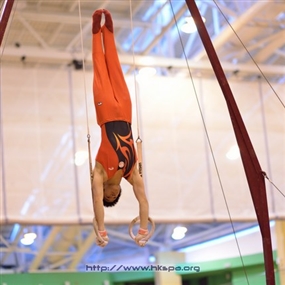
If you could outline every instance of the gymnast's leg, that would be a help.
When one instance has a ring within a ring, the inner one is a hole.
[[[113,31],[113,24],[112,20],[111,15],[108,10],[102,10],[105,15],[105,24],[102,28],[104,48],[105,50],[105,58],[110,80],[116,100],[119,102],[119,107],[124,116],[124,120],[131,123],[132,115],[131,111],[132,109],[131,105],[131,101],[129,92],[122,70],[119,60],[116,47]]]
[[[109,117],[113,107],[114,103],[114,95],[112,86],[110,81],[104,53],[102,45],[102,36],[100,23],[103,10],[98,10],[93,13],[92,40],[92,53],[94,74],[93,83],[93,92],[95,108],[96,108],[97,122],[100,126],[107,121],[111,119]]]

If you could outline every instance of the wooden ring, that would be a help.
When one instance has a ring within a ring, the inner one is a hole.
[[[138,217],[134,218],[131,222],[129,226],[129,234],[132,239],[135,240],[135,235],[133,233],[133,226],[140,220],[138,215]],[[148,218],[149,223],[150,221],[151,227],[151,228],[149,232],[145,238],[146,241],[148,241],[151,237],[153,234],[155,230],[155,224],[153,220],[149,217]]]

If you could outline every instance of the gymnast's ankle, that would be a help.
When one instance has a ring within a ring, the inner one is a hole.
[[[101,28],[101,19],[103,11],[101,8],[100,10],[96,10],[93,14],[92,16],[93,20],[92,27],[92,33],[95,34],[99,32]]]
[[[105,14],[105,25],[108,30],[113,33],[113,23],[111,15],[109,11],[105,9],[103,9],[103,13]]]

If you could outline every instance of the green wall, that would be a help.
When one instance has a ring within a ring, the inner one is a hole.
[[[263,254],[254,254],[256,255],[244,256],[242,259],[239,257],[229,259],[219,260],[208,262],[201,262],[197,264],[201,268],[200,272],[176,272],[180,274],[185,283],[189,285],[200,285],[202,280],[208,285],[214,285],[225,284],[231,282],[232,285],[242,285],[246,284],[257,285],[266,285],[263,261]],[[105,272],[101,273],[97,272],[82,272],[78,273],[74,272],[70,273],[66,272],[60,273],[30,273],[8,274],[1,274],[0,279],[0,285],[85,285],[105,285],[103,281],[107,280],[109,285],[125,285],[125,283],[132,282],[136,284],[147,282],[154,282],[155,272],[150,271],[146,272],[138,271],[136,272],[123,272],[111,273]],[[276,285],[280,285],[279,276],[276,272]],[[189,264],[177,264],[177,266],[189,266]],[[274,252],[274,257],[275,265],[276,267],[276,252]]]
[[[197,264],[201,269],[200,273],[191,274],[191,275],[182,272],[180,273],[183,277],[184,280],[192,280],[189,285],[196,285],[195,280],[199,284],[199,279],[207,276],[208,285],[215,285],[224,284],[230,281],[232,285],[242,285],[246,284],[255,285],[266,285],[263,254],[259,253],[254,255],[244,256],[242,258],[238,257],[227,259],[217,260],[210,262],[201,262]],[[276,272],[275,277],[276,285],[280,285],[279,274]],[[277,256],[276,251],[273,254],[274,259],[274,263],[275,269],[277,269],[276,260]]]
[[[79,273],[73,272],[71,273],[30,273],[8,274],[4,274],[0,276],[0,285],[60,285],[103,285],[104,280],[109,280],[109,285],[114,285],[110,279],[110,274],[106,273]]]

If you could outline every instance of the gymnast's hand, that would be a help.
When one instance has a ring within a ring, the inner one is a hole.
[[[97,245],[101,247],[105,247],[108,244],[109,240],[107,233],[107,231],[105,230],[103,231],[98,231],[101,238],[98,238],[96,235],[96,239],[95,241]]]
[[[147,237],[148,233],[149,233],[147,229],[144,229],[140,228],[135,238],[135,240],[136,244],[142,247],[144,247],[148,240]]]

